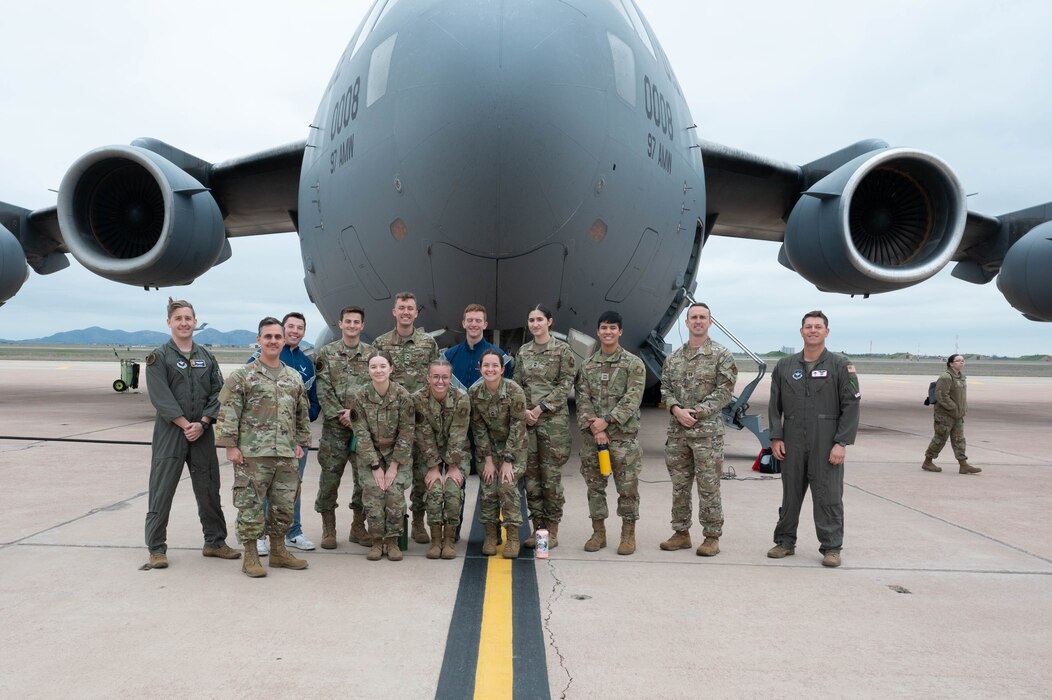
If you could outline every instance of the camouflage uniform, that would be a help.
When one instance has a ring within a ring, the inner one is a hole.
[[[824,349],[815,363],[805,362],[802,352],[780,359],[771,375],[771,391],[768,409],[770,438],[784,441],[785,457],[780,466],[783,497],[774,534],[774,543],[790,550],[795,547],[799,515],[807,488],[811,489],[815,526],[822,553],[841,550],[843,538],[843,485],[844,465],[831,465],[829,457],[834,444],[852,445],[858,428],[860,393],[856,370],[847,357]]]
[[[403,387],[392,381],[385,396],[380,396],[370,382],[354,393],[353,426],[357,441],[356,467],[363,490],[363,500],[370,534],[380,538],[391,538],[400,536],[403,530],[403,518],[405,507],[404,492],[411,480],[411,459],[415,429],[415,409],[411,396]],[[390,461],[398,461],[399,467],[395,481],[385,493],[375,483],[372,466],[380,465],[385,469]]]
[[[691,485],[696,479],[699,498],[699,521],[706,537],[720,538],[724,520],[720,490],[724,450],[724,430],[722,410],[731,398],[737,377],[737,370],[733,356],[725,347],[708,338],[699,349],[685,344],[668,357],[663,366],[661,386],[662,401],[670,413],[675,406],[694,410],[697,421],[691,429],[684,428],[674,415],[670,417],[665,450],[666,465],[672,481],[673,501],[671,516],[671,527],[678,532],[689,530],[691,523]]]
[[[441,402],[432,395],[429,387],[425,387],[413,395],[416,412],[416,437],[415,442],[422,466],[429,469],[437,466],[444,475],[447,465],[457,466],[463,474],[467,475],[470,463],[470,457],[467,434],[471,410],[469,397],[464,391],[451,387],[445,399]],[[436,481],[426,493],[427,520],[429,525],[459,525],[464,495],[463,486],[459,486],[451,479],[447,478],[442,482]]]
[[[324,419],[322,434],[319,444],[318,459],[321,471],[315,509],[319,513],[334,511],[337,506],[338,491],[347,462],[351,461],[353,491],[350,507],[356,511],[363,511],[362,488],[354,462],[354,455],[348,449],[354,432],[337,421],[340,410],[352,407],[352,397],[354,392],[370,381],[368,374],[368,359],[374,350],[371,345],[361,342],[354,348],[347,347],[342,338],[324,346],[318,351],[315,363],[318,393]]]
[[[528,455],[525,473],[525,487],[530,516],[535,521],[542,520],[549,524],[561,522],[565,502],[561,480],[561,468],[569,459],[571,444],[567,399],[575,377],[575,363],[572,351],[565,342],[553,337],[543,346],[532,340],[521,347],[516,356],[513,379],[520,384],[526,396],[527,409],[543,404],[545,409],[535,426],[528,426]]]
[[[522,522],[518,482],[526,468],[526,425],[525,420],[526,402],[523,390],[512,380],[501,378],[496,394],[490,394],[485,385],[485,381],[479,381],[469,389],[471,404],[471,423],[476,442],[476,452],[480,471],[487,456],[492,456],[498,472],[492,483],[481,482],[480,489],[481,513],[480,519],[482,523],[498,523],[502,514],[505,525],[519,526]],[[511,484],[500,484],[499,471],[506,458],[511,460],[515,481]]]
[[[966,376],[948,369],[941,374],[936,383],[936,403],[934,407],[934,435],[925,453],[926,457],[933,460],[938,456],[949,437],[956,460],[967,461],[964,431],[964,417],[967,411],[967,399]]]
[[[185,356],[173,341],[169,341],[147,356],[146,379],[150,399],[156,411],[152,443],[152,455],[149,482],[148,510],[145,522],[145,541],[151,553],[166,553],[167,528],[171,507],[184,464],[188,466],[206,546],[219,548],[225,544],[227,530],[219,496],[220,476],[212,429],[208,427],[194,443],[187,440],[183,430],[172,422],[181,416],[193,423],[206,416],[214,422],[219,409],[218,395],[224,383],[217,361],[206,348],[194,343],[189,354]]]
[[[300,373],[284,365],[272,370],[258,361],[234,370],[220,393],[221,408],[216,428],[216,446],[239,448],[244,458],[243,464],[234,466],[233,502],[239,510],[236,529],[239,543],[253,542],[264,535],[263,499],[269,500],[265,534],[282,539],[292,525],[294,504],[301,488],[295,451],[297,444],[307,450],[311,442],[308,395]]]
[[[412,335],[403,338],[393,329],[377,338],[372,345],[379,351],[387,351],[392,357],[393,367],[390,379],[404,387],[411,395],[428,384],[426,380],[430,362],[439,358],[440,354],[436,341],[422,329],[415,327]],[[410,509],[414,514],[421,515],[425,509],[425,491],[424,476],[426,469],[424,463],[416,464],[416,451],[407,465],[412,469],[412,488],[410,498]]]
[[[605,520],[608,516],[606,489],[609,476],[600,474],[595,439],[589,427],[592,420],[608,416],[611,422],[607,429],[612,471],[618,496],[618,516],[625,520],[634,521],[639,519],[639,502],[638,479],[642,464],[642,455],[637,437],[639,428],[640,406],[645,386],[646,369],[639,358],[619,347],[615,352],[608,355],[598,351],[590,357],[581,368],[576,381],[577,417],[582,436],[580,454],[582,475],[586,481],[589,511],[591,520]]]

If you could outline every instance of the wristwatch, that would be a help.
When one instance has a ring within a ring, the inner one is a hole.
[[[612,419],[610,415],[608,414],[607,414],[603,416],[604,421],[608,424],[608,425],[612,423]]]
[[[382,465],[378,463],[371,466],[372,471],[377,471],[382,469]]]
[[[513,456],[509,455],[505,454],[507,455],[503,455],[503,462],[506,463],[510,464],[514,464],[514,460]]]

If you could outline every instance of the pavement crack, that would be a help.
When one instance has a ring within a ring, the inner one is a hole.
[[[567,667],[566,660],[557,643],[550,624],[554,612],[552,607],[560,598],[566,587],[559,576],[555,563],[548,559],[549,570],[554,582],[546,606],[546,611],[543,621],[543,626],[550,646],[558,658],[560,667],[567,678],[567,682],[560,693],[558,698],[565,700],[574,679]]]

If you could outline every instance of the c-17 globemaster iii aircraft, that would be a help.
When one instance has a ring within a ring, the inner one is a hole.
[[[346,303],[362,304],[371,318],[387,317],[394,293],[408,288],[419,295],[430,331],[459,327],[461,311],[471,301],[490,308],[490,327],[506,334],[519,333],[528,309],[539,302],[556,309],[557,331],[590,330],[601,311],[615,307],[625,317],[624,345],[639,351],[653,374],[659,373],[664,337],[696,284],[700,252],[710,234],[781,241],[780,260],[823,291],[863,295],[892,291],[924,281],[955,260],[954,276],[977,284],[996,279],[1012,306],[1034,320],[1052,320],[1052,205],[994,217],[968,211],[962,186],[949,166],[933,154],[866,140],[799,167],[702,141],[668,59],[632,0],[540,0],[512,3],[477,0],[377,0],[340,58],[305,140],[214,165],[152,138],[93,150],[72,163],[59,188],[57,205],[33,211],[0,204],[0,302],[18,293],[29,268],[46,275],[67,267],[69,253],[95,274],[133,286],[158,287],[188,283],[230,256],[229,237],[298,230],[307,292],[329,324]]]

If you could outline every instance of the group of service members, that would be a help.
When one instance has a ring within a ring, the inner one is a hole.
[[[474,464],[480,475],[480,505],[484,555],[496,555],[503,534],[503,557],[518,557],[522,519],[518,484],[523,480],[532,530],[521,545],[535,548],[538,530],[548,530],[548,547],[557,547],[564,502],[561,472],[571,453],[568,395],[575,388],[581,463],[593,532],[583,548],[591,553],[607,546],[607,470],[613,476],[622,526],[618,554],[633,554],[639,509],[638,477],[643,462],[637,434],[646,372],[641,359],[621,348],[622,318],[616,311],[604,312],[597,321],[598,349],[577,372],[570,346],[551,334],[552,312],[540,304],[528,313],[527,326],[532,338],[519,349],[514,364],[501,349],[485,340],[486,308],[474,303],[464,310],[465,342],[441,352],[432,337],[414,325],[419,311],[414,294],[396,294],[393,329],[369,344],[364,342],[365,310],[351,305],[340,311],[341,338],[320,348],[313,364],[298,347],[306,328],[300,313],[260,321],[257,354],[224,382],[214,357],[191,338],[197,319],[189,302],[170,300],[167,319],[173,338],[147,358],[147,384],[157,412],[146,533],[151,568],[165,568],[167,517],[183,463],[188,463],[205,539],[203,556],[236,559],[242,554],[226,545],[215,447],[224,447],[234,470],[233,503],[238,510],[236,534],[244,549],[243,571],[250,577],[266,576],[259,557],[268,554],[271,568],[307,569],[308,562],[288,552],[315,548],[302,532],[298,507],[303,468],[311,440],[309,422],[320,414],[324,423],[317,457],[321,468],[315,510],[322,515],[322,548],[337,548],[337,495],[348,461],[352,470],[350,542],[368,547],[367,560],[401,560],[406,489],[410,489],[411,538],[428,546],[427,558],[453,559],[463,512],[465,478]],[[839,566],[843,534],[843,468],[845,447],[855,440],[860,395],[855,370],[848,359],[825,349],[829,319],[816,310],[802,320],[803,352],[781,359],[773,372],[769,413],[773,453],[782,463],[783,500],[769,558],[794,555],[799,510],[810,485],[824,566]],[[666,359],[660,393],[670,415],[665,454],[673,490],[672,535],[659,546],[667,551],[691,548],[692,488],[697,485],[703,541],[695,551],[700,557],[717,555],[724,518],[720,494],[724,433],[722,410],[731,398],[738,372],[730,352],[707,336],[712,320],[706,304],[693,303],[686,312],[687,342]]]

